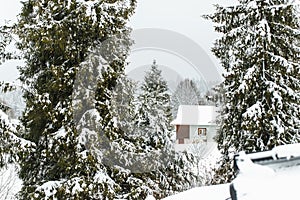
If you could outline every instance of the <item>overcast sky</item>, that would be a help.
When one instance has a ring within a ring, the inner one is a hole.
[[[219,63],[210,50],[212,48],[214,41],[220,36],[214,31],[213,24],[209,21],[204,19],[202,16],[206,14],[210,14],[214,12],[214,5],[217,4],[225,5],[234,1],[227,2],[229,0],[211,0],[207,1],[201,0],[139,0],[137,7],[136,12],[129,23],[133,29],[150,28],[156,28],[170,30],[183,35],[192,40],[202,48],[206,55],[203,55],[203,52],[199,52],[199,57],[197,58],[203,60],[203,65],[195,67],[202,68],[217,68],[220,75],[222,70],[218,63]],[[171,68],[177,72],[182,78],[186,78],[186,77],[198,79],[200,74],[188,63],[182,59],[170,54],[158,52],[154,50],[152,51],[148,51],[133,53],[131,56],[129,69],[139,66],[150,64],[154,58],[156,59],[158,64]],[[183,48],[188,48],[184,45],[183,43]],[[178,42],[175,39],[174,42]]]
[[[214,41],[219,37],[217,33],[214,32],[212,23],[202,18],[202,15],[214,12],[213,4],[219,4],[224,5],[226,2],[228,5],[228,0],[211,0],[207,1],[197,0],[138,0],[136,12],[129,23],[130,26],[135,30],[143,28],[156,28],[170,30],[183,35],[197,43],[206,53],[215,66],[220,70],[220,68],[217,61],[210,51]],[[0,9],[0,21],[2,25],[5,20],[10,20],[15,21],[17,13],[21,10],[21,4],[19,0],[0,0],[1,4]],[[10,65],[14,65],[15,64],[10,63],[0,67],[0,79],[5,80],[13,80],[16,76],[16,69]],[[154,55],[148,57],[144,56],[144,61],[138,61],[146,64],[152,61],[155,56],[156,56],[154,51]],[[163,65],[171,65],[165,61],[166,62],[161,61]],[[133,59],[134,61],[134,54]]]
[[[202,18],[201,16],[205,14],[213,13],[214,9],[213,4],[220,4],[224,5],[229,0],[208,0],[210,1],[201,0],[139,0],[135,15],[132,17],[131,22],[132,27],[136,29],[141,28],[163,28],[175,31],[181,33],[194,40],[200,45],[209,50],[213,42],[217,38],[217,34],[213,31],[213,24],[209,21]]]

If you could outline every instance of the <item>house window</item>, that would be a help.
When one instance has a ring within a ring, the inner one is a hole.
[[[198,135],[201,136],[206,136],[207,134],[207,129],[205,128],[198,128]]]
[[[184,144],[184,139],[183,138],[179,138],[178,141],[179,144]]]

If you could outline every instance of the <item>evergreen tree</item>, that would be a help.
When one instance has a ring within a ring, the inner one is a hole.
[[[157,198],[161,198],[189,188],[194,185],[195,185],[198,180],[192,170],[195,164],[195,160],[194,157],[186,153],[175,153],[173,146],[173,142],[171,139],[171,131],[172,129],[170,125],[171,119],[170,97],[168,91],[168,87],[166,82],[163,78],[159,69],[155,60],[150,70],[146,74],[141,89],[141,93],[138,97],[137,112],[137,126],[140,138],[143,138],[143,144],[148,156],[148,166],[155,166],[151,171],[141,174],[134,175],[145,182],[152,191],[153,195]],[[154,153],[159,152],[158,156]]]
[[[41,1],[33,0],[24,1],[22,11],[14,32],[19,36],[20,40],[18,47],[23,53],[27,65],[20,69],[21,74],[20,79],[28,88],[25,94],[26,108],[22,121],[26,130],[24,137],[36,145],[35,149],[22,157],[20,175],[24,182],[20,197],[26,199],[56,198],[61,199],[95,199],[114,198],[116,189],[114,181],[109,176],[106,169],[99,160],[83,143],[82,139],[83,131],[76,124],[81,119],[74,119],[74,114],[73,90],[77,72],[83,67],[82,63],[89,54],[89,50],[104,43],[110,36],[127,31],[125,24],[129,16],[134,12],[135,0],[112,1],[46,0]],[[107,84],[102,86],[109,90],[111,80],[107,80]],[[112,55],[118,56],[114,49],[110,49]],[[82,117],[86,116],[82,111]],[[107,71],[108,76],[112,75]],[[102,92],[100,95],[106,96]]]
[[[138,100],[139,100],[138,111],[139,120],[137,126],[141,128],[151,139],[151,146],[159,148],[164,146],[166,141],[170,138],[171,126],[170,124],[172,119],[171,113],[170,100],[170,96],[168,92],[168,88],[167,83],[163,78],[161,74],[161,70],[159,70],[155,60],[154,61],[150,71],[145,74],[144,82],[141,87],[141,95],[139,95]]]
[[[219,84],[218,86],[213,87],[212,89],[206,92],[205,97],[205,105],[212,105],[219,106],[223,104],[223,95],[224,97],[222,89]]]
[[[225,93],[224,107],[221,113],[221,121],[217,141],[220,149],[224,156],[224,160],[227,170],[232,167],[229,162],[233,154],[239,151],[254,152],[272,149],[274,146],[299,142],[300,114],[299,96],[300,92],[299,61],[299,49],[296,45],[296,41],[299,41],[299,16],[296,10],[300,3],[290,0],[239,0],[237,5],[228,7],[217,6],[215,14],[207,17],[217,24],[216,31],[223,34],[222,38],[216,41],[213,52],[220,60],[225,70],[222,88]],[[233,178],[228,170],[224,181]]]
[[[179,105],[198,105],[201,99],[200,90],[197,86],[196,82],[192,80],[188,79],[186,79],[182,81],[177,85],[176,89],[172,95],[171,99],[172,111],[173,117],[176,117],[177,112]]]

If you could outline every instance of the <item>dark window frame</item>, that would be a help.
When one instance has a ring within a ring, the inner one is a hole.
[[[198,128],[198,136],[207,136],[207,128]]]

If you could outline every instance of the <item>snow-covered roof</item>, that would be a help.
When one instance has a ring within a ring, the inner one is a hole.
[[[218,108],[214,106],[200,105],[180,105],[178,109],[177,116],[175,120],[170,123],[173,125],[215,125],[216,123],[217,109]]]

